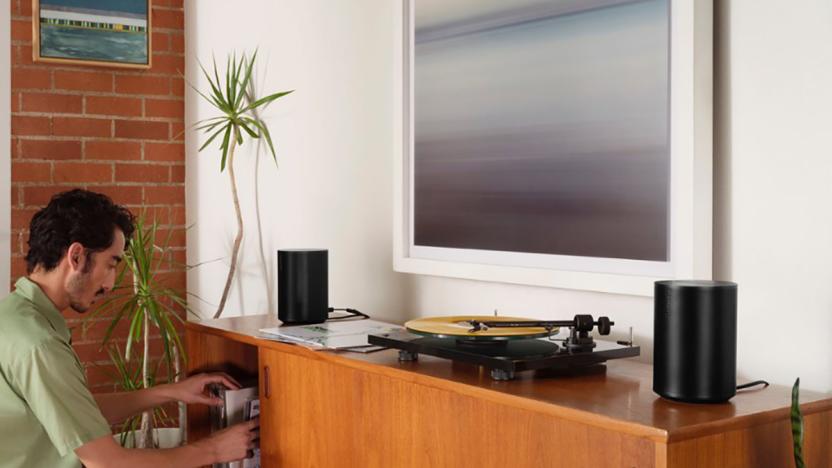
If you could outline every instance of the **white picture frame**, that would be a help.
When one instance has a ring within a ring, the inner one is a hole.
[[[402,0],[395,31],[401,32],[395,49],[394,142],[394,224],[393,228],[394,270],[399,272],[497,282],[644,296],[652,296],[654,281],[670,279],[710,279],[712,274],[712,157],[713,59],[712,55],[713,17],[712,3],[706,0],[670,0],[670,168],[669,262],[661,262],[484,251],[469,251],[465,249],[441,249],[413,245],[412,225],[413,73],[413,14],[414,0]]]

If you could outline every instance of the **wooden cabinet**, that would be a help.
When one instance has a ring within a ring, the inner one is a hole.
[[[426,357],[411,363],[398,363],[394,350],[364,355],[321,352],[256,338],[258,328],[274,325],[266,316],[188,324],[187,339],[192,358],[190,370],[221,368],[244,374],[258,373],[261,399],[261,453],[264,467],[644,467],[792,467],[788,411],[789,389],[781,386],[742,394],[722,405],[689,405],[662,400],[651,392],[651,367],[628,359],[608,363],[607,367],[577,375],[524,375],[512,382],[495,382],[477,367]],[[832,398],[828,395],[805,393],[802,406],[806,420],[806,458],[810,467],[832,467]],[[199,408],[188,408],[192,437],[202,437],[205,420]]]

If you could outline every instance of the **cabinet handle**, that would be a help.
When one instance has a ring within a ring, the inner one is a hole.
[[[265,398],[270,398],[270,371],[268,366],[264,366],[264,388]]]

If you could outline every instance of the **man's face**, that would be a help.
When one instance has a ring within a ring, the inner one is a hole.
[[[82,254],[83,260],[78,260],[78,268],[70,273],[67,283],[67,291],[72,309],[79,313],[85,312],[99,299],[112,289],[115,281],[117,266],[122,259],[125,243],[124,235],[120,229],[116,229],[112,245],[104,251],[95,252],[88,256]]]

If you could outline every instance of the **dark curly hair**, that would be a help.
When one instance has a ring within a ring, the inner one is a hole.
[[[77,242],[84,246],[88,259],[92,253],[108,249],[114,241],[115,228],[119,228],[127,240],[131,237],[134,230],[134,216],[125,208],[116,204],[106,195],[85,190],[75,189],[54,195],[46,207],[38,211],[31,220],[29,229],[30,233],[28,241],[29,250],[26,255],[27,271],[31,274],[37,266],[43,267],[45,271],[51,271],[56,267],[72,243]]]

